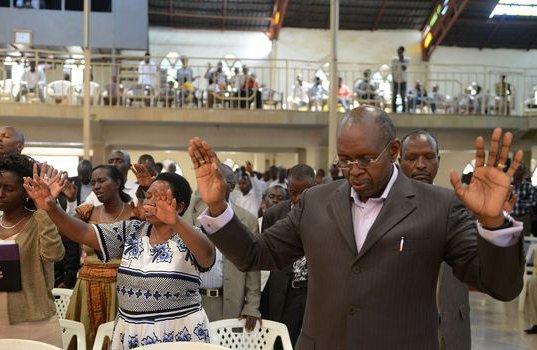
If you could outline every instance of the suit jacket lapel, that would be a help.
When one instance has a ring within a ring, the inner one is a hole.
[[[416,206],[412,199],[414,196],[411,181],[400,172],[386,199],[384,204],[380,212],[368,233],[364,243],[358,255],[358,258],[362,257],[369,249],[393,227],[415,210]]]
[[[337,226],[340,234],[341,234],[351,250],[356,254],[357,252],[355,237],[353,226],[351,210],[351,203],[352,199],[350,196],[350,185],[345,179],[328,202],[328,212]]]

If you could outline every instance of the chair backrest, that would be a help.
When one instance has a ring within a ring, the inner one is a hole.
[[[20,339],[0,339],[0,350],[28,349],[35,350],[63,350],[55,346],[49,344],[36,341]]]
[[[64,319],[67,311],[71,296],[73,292],[71,289],[59,288],[53,288],[52,293],[55,298],[56,313],[59,319]]]
[[[275,340],[280,336],[284,350],[293,350],[286,324],[267,320],[262,320],[262,326],[257,325],[253,332],[247,332],[244,327],[246,320],[232,319],[223,320],[211,322],[209,326],[209,331],[211,339],[211,343],[216,344],[233,349],[273,349]]]
[[[154,344],[138,347],[135,349],[144,350],[174,350],[172,349],[181,350],[229,350],[229,348],[224,347],[217,345],[205,343],[195,342],[169,342],[167,343],[162,343]]]
[[[86,342],[85,329],[83,324],[79,322],[70,320],[60,319],[60,326],[62,333],[63,349],[66,350],[69,348],[69,344],[72,338],[76,336],[76,345],[77,343],[76,350],[86,350]]]
[[[111,322],[104,323],[99,326],[96,334],[94,343],[93,348],[93,350],[102,350],[104,343],[105,345],[106,339],[106,338],[110,339],[107,341],[111,342],[113,333],[114,326],[115,322],[113,321],[109,321]]]
[[[67,96],[71,93],[71,89],[73,84],[69,81],[61,80],[57,80],[59,81],[54,81],[50,83],[47,85],[49,94],[57,96]]]

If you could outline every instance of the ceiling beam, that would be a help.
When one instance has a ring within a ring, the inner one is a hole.
[[[537,42],[537,32],[530,44],[528,45],[527,50],[528,52]]]
[[[460,24],[464,24],[473,25],[471,24],[480,25],[497,25],[504,18],[496,19],[477,19],[465,18],[461,18],[456,22]],[[514,25],[531,26],[537,26],[537,20],[517,19],[511,19],[505,22],[510,26]]]
[[[244,16],[233,16],[211,15],[205,15],[193,13],[177,12],[171,13],[159,11],[148,11],[148,15],[179,17],[197,19],[211,19],[222,20],[224,19],[228,21],[243,21],[247,20],[268,22],[273,19],[270,17],[266,17]]]
[[[379,24],[383,14],[383,12],[386,6],[386,0],[383,0],[376,17],[375,21],[371,30],[373,31],[377,30]]]
[[[487,46],[487,45],[494,36],[495,34],[502,24],[503,20],[503,17],[502,20],[498,21],[491,31],[490,31],[488,36],[487,37],[481,44],[479,48],[481,50]]]
[[[431,14],[427,19],[422,32],[422,42],[421,40],[422,58],[423,61],[428,61],[434,51],[442,42],[451,29],[461,13],[463,11],[469,0],[453,0],[448,3],[448,8],[444,7],[444,0],[439,0],[433,8]],[[436,18],[432,26],[429,24]]]
[[[275,0],[273,10],[273,12],[269,26],[268,35],[271,40],[277,40],[284,21],[289,0]]]

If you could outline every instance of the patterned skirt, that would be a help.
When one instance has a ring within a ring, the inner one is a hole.
[[[153,314],[147,313],[141,314],[130,314],[120,309],[119,308],[117,320],[114,330],[112,344],[112,350],[116,350],[133,349],[140,346],[158,343],[171,342],[210,342],[208,327],[209,322],[205,312],[198,304],[178,310],[172,310]]]

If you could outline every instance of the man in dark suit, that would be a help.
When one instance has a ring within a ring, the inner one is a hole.
[[[272,271],[262,294],[261,303],[262,318],[284,323],[288,328],[292,345],[296,343],[301,330],[303,317],[306,305],[307,289],[307,266],[303,257],[291,265],[287,266],[281,270]],[[288,181],[288,187],[290,194],[290,199],[281,202],[267,209],[263,217],[262,230],[267,229],[279,220],[287,216],[293,205],[297,204],[299,197],[303,191],[315,185],[315,174],[313,169],[305,164],[297,164],[289,170]]]
[[[501,129],[493,130],[488,158],[485,163],[484,138],[476,138],[476,166],[471,184],[467,188],[462,185],[456,171],[450,174],[455,191],[410,180],[394,164],[399,154],[400,142],[396,137],[393,122],[383,110],[369,106],[361,106],[352,110],[341,120],[337,136],[338,165],[347,179],[307,189],[288,215],[260,235],[253,236],[239,222],[225,201],[225,182],[219,169],[219,160],[209,144],[198,138],[190,140],[189,152],[196,172],[199,193],[209,209],[198,219],[213,243],[242,270],[281,269],[305,254],[308,264],[308,294],[302,329],[296,349],[363,349],[438,350],[438,316],[436,302],[436,290],[439,268],[442,261],[446,261],[460,280],[501,300],[512,300],[522,289],[523,260],[521,225],[503,214],[503,204],[510,190],[510,178],[522,160],[522,151],[517,151],[506,174],[503,170],[512,140],[512,133],[505,133],[500,149]],[[478,222],[471,217],[468,210],[472,211]]]
[[[78,165],[77,170],[78,175],[74,177],[70,177],[68,186],[58,198],[58,200],[63,209],[72,215],[77,206],[84,202],[86,198],[92,191],[91,181],[92,165],[91,161],[87,160],[81,160]],[[79,244],[68,239],[62,236],[62,240],[65,250],[65,255],[63,259],[54,264],[55,282],[55,287],[72,289],[75,286],[78,272],[80,268],[80,255],[81,253]]]
[[[437,291],[437,300],[439,311],[439,341],[441,349],[450,350],[471,350],[470,310],[468,286],[456,279],[450,266],[442,262],[440,269]],[[407,177],[425,183],[432,184],[436,176],[440,162],[439,148],[437,139],[432,134],[425,130],[417,130],[407,135],[402,139],[399,162],[401,170]]]

